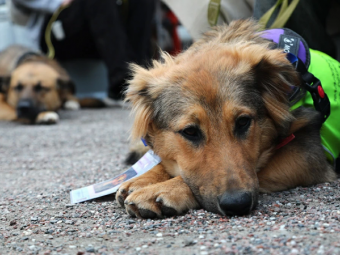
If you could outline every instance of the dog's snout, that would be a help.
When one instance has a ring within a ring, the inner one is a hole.
[[[18,102],[17,108],[17,112],[18,118],[21,118],[34,119],[37,114],[37,110],[32,100],[28,99],[23,99]]]
[[[220,207],[226,215],[243,215],[249,213],[252,208],[253,204],[253,200],[252,196],[250,192],[236,191],[228,191],[223,194],[218,198]]]

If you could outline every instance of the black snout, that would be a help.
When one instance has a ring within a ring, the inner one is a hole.
[[[248,214],[252,208],[254,203],[253,204],[253,199],[251,194],[250,192],[234,191],[230,191],[226,192],[222,195],[218,197],[219,205],[220,207],[226,215],[241,215]]]
[[[36,117],[38,114],[38,110],[34,104],[32,100],[28,99],[23,99],[19,101],[17,107],[17,114],[19,119],[28,119],[33,121]]]

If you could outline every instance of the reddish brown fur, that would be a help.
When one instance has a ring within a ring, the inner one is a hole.
[[[259,190],[266,192],[282,190],[300,185],[308,185],[322,181],[333,181],[336,173],[327,165],[325,157],[319,156],[321,148],[320,141],[316,141],[318,147],[313,163],[308,161],[307,151],[300,148],[301,141],[305,139],[304,132],[309,132],[319,140],[317,124],[313,125],[318,116],[300,109],[291,112],[287,100],[287,93],[292,85],[298,86],[300,81],[298,75],[281,50],[270,50],[269,43],[259,36],[258,27],[251,21],[235,21],[228,27],[218,27],[206,35],[189,49],[175,58],[163,54],[164,62],[154,62],[154,67],[149,70],[132,64],[134,75],[127,92],[127,100],[132,101],[135,120],[131,138],[138,139],[145,136],[149,146],[162,158],[162,163],[149,173],[131,181],[117,192],[116,196],[122,205],[125,200],[127,212],[138,217],[167,216],[161,209],[170,205],[176,213],[182,213],[191,208],[196,208],[198,203],[207,210],[224,214],[219,205],[220,198],[231,192],[240,191],[251,194],[252,203],[250,209],[255,206]],[[192,194],[162,197],[162,202],[157,201],[158,194],[170,190],[173,180],[181,177],[175,190],[191,190]],[[188,126],[198,127],[202,137],[197,145],[181,134]],[[296,140],[280,150],[274,150],[280,139],[288,135],[292,132],[302,133]],[[251,123],[244,136],[240,136],[235,123],[244,116],[251,119]],[[156,172],[166,177],[159,184],[159,178],[153,177]],[[137,183],[143,183],[146,176],[154,179],[144,186]],[[133,191],[129,196],[125,195],[128,189]],[[187,203],[192,207],[182,207]]]

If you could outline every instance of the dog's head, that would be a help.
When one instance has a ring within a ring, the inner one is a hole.
[[[127,100],[132,102],[135,118],[132,134],[133,138],[144,137],[148,144],[162,159],[162,164],[173,176],[180,175],[189,186],[202,207],[210,211],[223,214],[246,214],[257,204],[258,184],[257,171],[266,164],[273,151],[278,139],[287,135],[293,117],[289,110],[287,95],[291,85],[299,84],[298,75],[281,50],[270,50],[268,43],[260,38],[241,40],[234,39],[236,33],[243,38],[247,32],[251,38],[255,32],[251,24],[249,29],[241,32],[234,23],[227,31],[229,40],[221,36],[217,38],[223,29],[216,32],[216,37],[198,43],[186,52],[174,58],[164,55],[164,62],[154,62],[154,67],[148,70],[132,64],[134,74],[127,91]],[[230,29],[235,29],[234,33],[230,33]]]
[[[74,83],[66,76],[61,75],[54,67],[43,62],[37,61],[31,61],[19,65],[12,73],[10,77],[2,77],[2,91],[6,96],[6,100],[9,105],[16,109],[18,119],[27,123],[32,123],[40,112],[45,111],[57,111],[63,102],[63,98],[66,93],[74,94]]]

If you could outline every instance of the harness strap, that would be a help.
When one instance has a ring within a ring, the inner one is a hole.
[[[321,113],[323,117],[323,121],[324,123],[330,114],[330,102],[327,95],[323,89],[320,80],[308,71],[310,63],[310,53],[308,45],[302,37],[290,29],[284,28],[278,29],[270,29],[263,32],[262,37],[273,42],[275,47],[283,49],[283,51],[287,53],[287,58],[292,64],[296,70],[300,73],[301,81],[301,86],[293,86],[290,94],[288,95],[290,104],[292,106],[305,96],[306,90],[311,94],[315,109]]]
[[[327,95],[324,91],[321,83],[319,79],[309,72],[303,62],[297,57],[290,53],[287,53],[287,57],[295,68],[300,74],[302,82],[302,87],[310,93],[312,97],[314,106],[316,110],[322,114],[323,122],[325,122],[329,116],[331,112],[330,101]]]
[[[271,8],[260,18],[259,23],[263,25],[265,27],[267,27],[267,24],[273,15],[276,10],[281,6],[279,13],[278,13],[276,18],[272,24],[271,23],[270,28],[277,28],[284,27],[286,23],[289,19],[297,6],[298,5],[300,0],[293,0],[289,3],[288,4],[288,0],[277,0],[277,1],[273,7]]]

